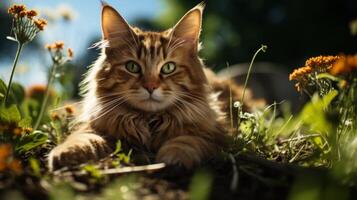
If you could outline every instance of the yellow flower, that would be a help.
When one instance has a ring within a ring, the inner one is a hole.
[[[15,127],[12,131],[15,136],[21,136],[23,131],[22,128],[18,127]]]
[[[60,120],[60,117],[58,113],[54,112],[51,114],[51,119],[54,121]]]
[[[24,5],[16,5],[16,4],[12,6],[8,9],[8,13],[14,15],[20,14],[22,11],[26,11],[26,6]]]
[[[67,105],[66,107],[65,105],[65,110],[67,114],[73,114],[75,110],[74,110],[73,106],[69,105]]]
[[[27,14],[27,12],[25,11],[21,11],[19,14],[20,17],[25,17]]]
[[[64,42],[60,41],[56,42],[54,44],[55,49],[58,50],[62,50],[64,47]]]
[[[33,130],[32,128],[28,127],[26,128],[24,128],[23,131],[27,134],[31,133]]]
[[[27,17],[30,19],[31,19],[39,14],[34,10],[30,10],[26,12]]]
[[[62,41],[58,41],[52,44],[47,44],[46,43],[45,48],[50,51],[54,50],[58,51],[63,50],[64,46],[64,42]]]
[[[38,19],[34,21],[34,23],[37,28],[42,31],[43,29],[44,31],[44,27],[47,25],[47,21],[43,19]]]
[[[67,56],[72,59],[74,55],[73,50],[70,48],[68,48],[67,51]]]

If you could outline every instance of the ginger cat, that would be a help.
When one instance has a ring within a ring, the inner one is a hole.
[[[130,26],[116,10],[107,4],[102,7],[102,26],[103,42],[102,53],[87,75],[85,82],[84,103],[81,127],[69,136],[66,140],[51,151],[49,155],[49,168],[53,170],[61,167],[98,159],[110,153],[112,144],[119,139],[131,148],[141,149],[155,154],[156,162],[163,162],[169,165],[178,165],[189,169],[201,163],[201,161],[214,155],[223,148],[226,134],[224,114],[222,110],[222,97],[217,94],[216,88],[222,89],[220,82],[211,71],[207,70],[198,55],[200,49],[199,38],[201,27],[203,4],[199,4],[185,14],[179,22],[172,28],[162,32],[149,32]],[[226,91],[229,86],[226,82],[224,86]],[[212,78],[207,80],[206,73]]]

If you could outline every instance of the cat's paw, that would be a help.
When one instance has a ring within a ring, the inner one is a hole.
[[[92,160],[96,160],[105,156],[109,154],[111,150],[104,139],[98,135],[92,134],[76,134],[74,135],[70,135],[65,142],[61,144],[56,147],[49,153],[48,158],[48,166],[50,171],[61,168],[66,166],[70,167],[76,165]]]
[[[183,145],[185,146],[169,145],[164,145],[159,151],[156,157],[156,161],[158,162],[162,162],[170,166],[176,166],[183,167],[187,169],[191,169],[196,166],[201,162],[201,159],[197,152],[195,152],[195,149],[189,146]]]

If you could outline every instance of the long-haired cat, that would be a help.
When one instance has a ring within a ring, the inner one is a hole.
[[[108,5],[104,5],[102,11],[102,31],[104,44],[102,49],[102,53],[87,75],[85,82],[85,94],[82,121],[84,125],[69,136],[66,140],[51,151],[49,155],[49,167],[52,169],[98,159],[110,153],[112,144],[119,139],[131,148],[152,152],[156,155],[155,160],[170,165],[178,165],[188,168],[192,168],[221,150],[224,145],[226,131],[224,127],[224,117],[214,89],[209,83],[217,83],[217,80],[208,81],[203,63],[198,54],[200,49],[199,38],[201,27],[203,4],[199,4],[185,14],[179,22],[172,28],[162,32],[149,32],[130,26],[116,10]],[[211,77],[215,77],[212,72],[207,71]]]

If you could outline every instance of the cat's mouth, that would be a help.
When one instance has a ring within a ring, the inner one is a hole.
[[[142,101],[147,102],[152,102],[161,103],[162,101],[158,99],[157,99],[151,95],[146,99]]]

